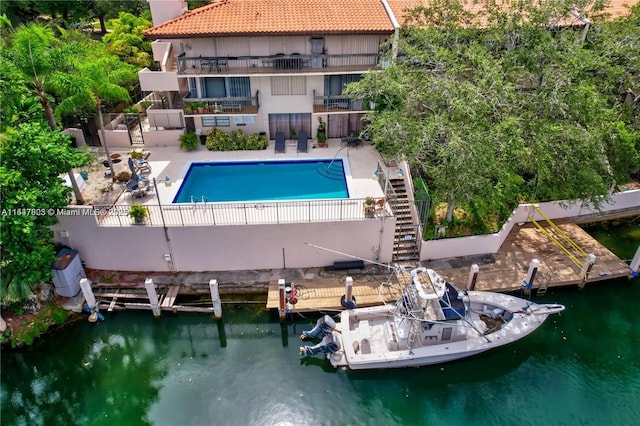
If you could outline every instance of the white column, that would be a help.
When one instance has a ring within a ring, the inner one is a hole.
[[[533,259],[530,263],[529,268],[527,273],[527,277],[525,281],[526,286],[525,291],[526,295],[533,287],[533,286],[535,278],[539,265],[539,260],[537,259]]]
[[[351,303],[352,301],[352,294],[353,278],[349,276],[347,276],[345,282],[345,302],[347,303]]]
[[[160,317],[160,310],[155,286],[152,279],[145,279],[145,286],[148,296],[152,312],[155,317]]]
[[[578,287],[584,287],[584,286],[595,261],[597,257],[593,254],[588,254],[582,267],[581,272],[582,279],[581,283]]]
[[[82,278],[79,283],[84,297],[87,304],[90,310],[89,322],[95,323],[98,319],[98,309],[94,295],[91,286],[91,282],[86,278]]]
[[[473,291],[475,288],[476,283],[479,270],[479,266],[476,264],[472,264],[470,268],[469,276],[468,278],[467,287],[466,287],[468,291]]]
[[[222,310],[221,301],[219,293],[218,283],[216,279],[212,279],[209,284],[211,296],[212,296],[212,300],[214,312],[214,316],[219,320],[222,316]]]
[[[96,306],[96,301],[91,286],[91,282],[86,278],[82,278],[79,283],[84,297],[89,308],[93,310]]]

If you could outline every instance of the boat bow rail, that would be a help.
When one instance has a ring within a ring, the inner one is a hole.
[[[534,304],[529,307],[522,312],[529,313],[535,315],[549,315],[558,313],[562,312],[566,309],[564,305],[558,304]]]

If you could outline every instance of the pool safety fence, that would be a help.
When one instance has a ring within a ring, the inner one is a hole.
[[[332,200],[275,201],[232,203],[213,203],[203,202],[160,205],[144,204],[148,213],[143,220],[135,220],[128,214],[133,205],[93,206],[93,214],[96,218],[98,225],[108,227],[118,227],[138,225],[153,226],[216,226],[262,224],[275,224],[359,220],[388,217],[393,216],[391,207],[388,202],[378,202],[372,215],[366,199],[338,199]]]

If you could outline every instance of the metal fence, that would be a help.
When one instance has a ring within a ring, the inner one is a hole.
[[[365,199],[337,199],[333,200],[280,201],[233,203],[218,203],[200,202],[168,205],[144,204],[149,213],[143,223],[148,226],[210,226],[233,225],[302,223],[354,220],[363,220],[367,218],[377,218],[393,216],[388,203],[377,207],[373,215],[366,212],[364,207]],[[93,211],[99,226],[117,227],[134,225],[135,221],[128,215],[132,205],[115,205],[113,206],[94,206]]]

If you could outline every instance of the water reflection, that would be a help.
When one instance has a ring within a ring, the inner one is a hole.
[[[156,340],[139,334],[119,333],[115,330],[110,332],[97,325],[91,329],[76,327],[66,331],[64,342],[83,341],[89,344],[58,347],[53,339],[42,343],[33,348],[21,351],[9,357],[3,355],[2,364],[2,419],[4,424],[130,424],[133,418],[140,424],[147,424],[144,420],[148,409],[156,399],[159,388],[153,381],[166,375],[162,365],[162,352],[166,350],[168,341]],[[97,413],[86,408],[100,405],[100,416],[96,418]],[[12,370],[20,374],[4,374]],[[10,403],[4,398],[10,394]],[[55,352],[57,356],[48,356]],[[48,354],[43,360],[42,354]],[[92,334],[88,341],[87,334]]]
[[[227,345],[227,341],[225,328],[223,319],[219,319],[215,322],[217,323],[217,328],[219,337],[220,345],[221,348],[225,348]]]
[[[583,289],[552,290],[541,300],[562,302],[568,309],[519,342],[467,359],[441,365],[407,369],[358,372],[332,368],[324,358],[301,358],[298,353],[299,332],[312,327],[319,315],[280,324],[277,314],[250,307],[225,307],[223,322],[204,315],[182,313],[155,319],[148,313],[125,312],[111,315],[98,324],[77,323],[32,348],[2,354],[0,394],[3,425],[73,424],[110,425],[156,425],[339,424],[531,424],[535,418],[535,424],[634,424],[640,416],[640,359],[636,353],[640,340],[640,327],[634,327],[640,291],[640,278],[631,282],[603,283]]]

